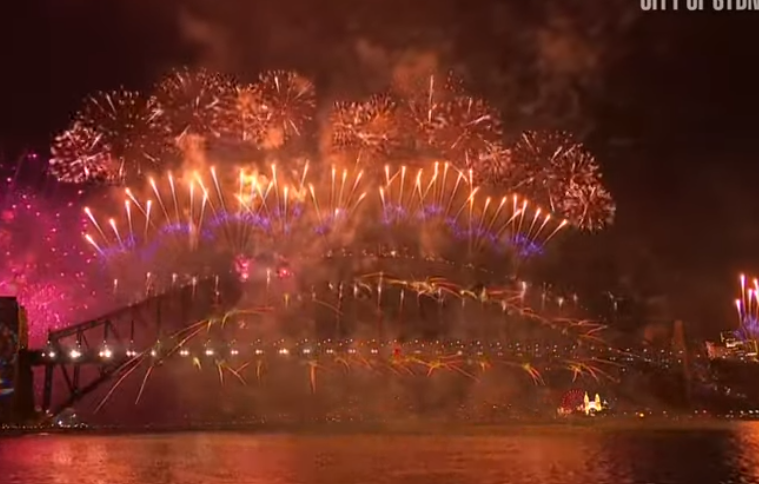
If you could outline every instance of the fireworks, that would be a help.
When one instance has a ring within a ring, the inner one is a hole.
[[[261,75],[256,83],[233,86],[226,82],[218,84],[215,98],[202,110],[209,114],[205,132],[201,128],[195,133],[203,136],[220,136],[262,149],[275,149],[280,147],[290,138],[301,135],[307,124],[313,117],[316,104],[313,83],[296,73],[287,71],[271,71]]]
[[[735,304],[739,320],[739,325],[735,335],[744,340],[754,340],[759,338],[759,280],[755,278],[749,282],[744,274],[740,274],[740,297],[735,300]]]
[[[425,156],[439,156],[448,160],[460,169],[480,168],[475,160],[492,157],[502,137],[500,117],[486,101],[463,94],[460,81],[450,75],[444,81],[431,75],[422,80],[413,80],[401,84],[396,89],[400,96],[400,105],[397,122],[407,138],[405,145],[414,147]],[[486,174],[477,172],[477,179],[483,179]]]
[[[395,89],[403,100],[402,108],[403,124],[416,142],[422,148],[434,146],[434,135],[436,127],[445,124],[446,106],[455,99],[461,91],[458,79],[450,75],[444,81],[432,75],[419,79],[403,79],[395,85]]]
[[[104,143],[103,137],[96,131],[87,127],[81,123],[77,122],[69,129],[56,137],[51,150],[50,172],[59,182],[79,184],[93,181],[98,182],[106,181],[118,172],[117,162],[112,159],[112,150],[110,146]]]
[[[118,205],[86,208],[86,241],[111,272],[113,292],[133,295],[209,275],[236,274],[244,294],[240,304],[256,308],[254,316],[223,317],[237,330],[253,325],[255,333],[235,334],[232,340],[253,341],[273,332],[299,342],[278,347],[276,354],[301,353],[307,366],[310,390],[315,393],[320,369],[335,365],[430,377],[445,370],[477,381],[486,369],[498,366],[519,371],[535,384],[544,384],[548,371],[561,369],[576,378],[610,378],[608,371],[574,350],[546,365],[514,348],[463,348],[461,341],[489,341],[540,330],[540,343],[605,346],[599,335],[604,326],[576,319],[576,298],[563,297],[522,280],[524,263],[570,226],[594,231],[613,221],[614,203],[602,185],[597,163],[580,144],[563,134],[526,133],[515,146],[505,146],[498,113],[485,101],[466,94],[458,85],[431,77],[361,101],[335,104],[327,128],[331,159],[312,162],[297,156],[269,163],[286,142],[307,133],[317,105],[313,83],[292,71],[265,72],[256,83],[235,85],[222,76],[202,70],[175,70],[159,83],[152,98],[124,91],[90,98],[73,128],[56,140],[50,166],[57,179],[73,182],[123,179],[143,174],[144,186],[131,182],[117,194]],[[208,335],[204,355],[187,347],[227,324],[209,320],[178,332],[171,351],[155,349],[140,355],[153,355],[139,394],[158,360],[173,353],[191,357],[198,368],[211,357],[220,375],[246,382],[245,369],[254,367],[259,380],[267,361],[255,350],[245,363],[233,365],[228,356],[246,356],[244,345],[231,345],[223,358]],[[160,176],[154,170],[173,161],[165,149],[199,142],[200,156]],[[266,155],[231,168],[228,159],[215,152],[229,144],[256,148],[244,152]],[[409,342],[403,349],[387,346],[392,339]],[[218,170],[206,161],[223,158]]]
[[[89,266],[93,258],[81,239],[81,215],[79,210],[70,203],[58,208],[53,202],[27,192],[15,191],[4,197],[0,209],[0,248],[2,255],[0,266],[0,292],[4,294],[17,295],[20,303],[28,310],[32,345],[38,345],[42,343],[48,330],[72,324],[84,318],[95,288],[88,284]]]
[[[171,136],[182,139],[185,135],[210,136],[219,136],[218,121],[218,110],[224,99],[229,96],[233,87],[231,82],[223,76],[203,69],[193,70],[185,68],[176,70],[161,80],[156,87],[155,96],[160,105],[169,124]]]
[[[338,102],[332,111],[327,128],[331,154],[352,156],[360,167],[375,176],[388,163],[396,170],[405,165],[423,165],[436,156],[460,170],[471,170],[471,181],[527,196],[575,226],[585,230],[599,230],[613,221],[615,206],[611,196],[602,183],[598,164],[582,145],[562,132],[526,132],[512,148],[503,144],[500,119],[494,109],[485,101],[465,94],[458,83],[429,77],[422,82],[399,83],[392,94],[374,96],[366,101]],[[264,150],[281,148],[287,140],[301,135],[313,117],[316,103],[313,83],[290,70],[263,73],[256,83],[235,85],[223,76],[200,70],[183,69],[174,72],[159,83],[154,97],[143,97],[127,91],[98,95],[89,99],[77,124],[55,140],[50,170],[61,180],[72,182],[107,179],[120,181],[125,178],[168,163],[165,150],[189,133],[200,140],[220,137]]]
[[[492,344],[477,342],[465,343],[460,341],[428,343],[417,341],[406,343],[387,343],[375,340],[353,340],[342,342],[279,341],[275,343],[258,342],[241,345],[214,345],[207,341],[203,345],[197,337],[217,325],[219,321],[203,321],[171,336],[170,340],[178,343],[159,355],[154,351],[139,355],[132,367],[146,362],[150,365],[145,374],[147,378],[157,362],[176,356],[191,362],[200,371],[207,365],[217,370],[220,383],[225,384],[225,375],[229,375],[241,385],[262,385],[267,378],[268,368],[293,358],[304,363],[309,390],[315,394],[318,390],[318,374],[325,370],[362,371],[367,375],[385,374],[402,378],[424,377],[430,378],[446,372],[477,383],[488,371],[513,370],[524,375],[525,379],[536,385],[546,385],[544,374],[560,372],[572,372],[574,382],[584,377],[595,383],[615,381],[611,373],[617,365],[611,361],[597,357],[583,357],[576,351],[579,359],[567,360],[563,357],[573,352],[571,348],[561,348],[560,352],[552,347],[535,349],[533,357],[544,351],[542,370],[523,360],[524,352],[518,345]]]
[[[64,183],[78,183],[112,181],[124,181],[154,169],[162,164],[167,151],[167,139],[168,129],[161,109],[154,98],[147,98],[138,93],[122,89],[114,92],[102,92],[89,97],[71,127],[56,137],[51,148],[50,171],[55,178]]]
[[[78,117],[78,123],[94,132],[103,146],[110,149],[110,157],[114,162],[108,177],[119,180],[130,179],[160,166],[166,153],[168,128],[162,110],[154,98],[144,97],[139,93],[122,89],[114,92],[101,92],[88,98]],[[79,132],[83,136],[88,134]]]
[[[369,179],[362,173],[334,167],[324,176],[310,177],[307,164],[298,172],[279,171],[275,165],[261,172],[240,171],[236,177],[215,171],[151,180],[140,198],[132,189],[126,191],[123,214],[101,224],[89,208],[90,229],[87,239],[95,251],[113,263],[119,279],[113,288],[129,286],[128,274],[150,270],[146,278],[135,277],[136,284],[175,283],[178,275],[201,269],[195,263],[207,264],[223,254],[230,254],[229,268],[247,288],[243,301],[255,302],[259,321],[276,318],[278,334],[310,334],[323,343],[264,349],[248,344],[220,351],[214,348],[212,328],[232,327],[234,341],[261,340],[254,324],[244,331],[250,316],[224,316],[223,321],[206,321],[181,331],[172,350],[153,358],[143,378],[147,381],[157,361],[174,354],[189,358],[200,369],[208,362],[217,369],[223,383],[225,373],[244,384],[251,375],[244,370],[255,367],[256,381],[260,380],[271,356],[298,353],[307,365],[310,391],[317,392],[317,374],[329,365],[428,377],[446,370],[477,381],[480,371],[491,365],[522,372],[535,384],[543,384],[545,368],[492,349],[464,353],[460,344],[408,348],[409,353],[388,355],[387,333],[403,340],[433,334],[440,338],[462,337],[472,341],[514,331],[515,321],[530,322],[535,327],[592,344],[603,342],[597,335],[604,326],[568,317],[573,309],[564,299],[543,291],[530,291],[528,283],[505,280],[499,272],[473,266],[479,254],[486,251],[490,265],[506,252],[526,256],[526,251],[549,241],[565,226],[518,197],[480,198],[470,176],[440,163],[426,170],[387,169],[383,181]],[[553,362],[551,368],[597,378],[606,374],[592,362],[569,360]],[[344,347],[324,342],[375,331],[378,342],[351,343]],[[476,316],[478,324],[461,327],[458,321]],[[189,350],[201,340],[207,338],[202,350]],[[419,273],[437,274],[420,279]],[[536,302],[540,312],[530,309]]]
[[[512,150],[512,159],[514,166],[512,182],[520,192],[529,193],[535,200],[545,203],[555,212],[560,214],[578,227],[591,230],[601,228],[613,221],[615,206],[611,197],[601,183],[601,175],[597,163],[581,144],[577,142],[568,134],[559,132],[542,133],[536,132],[526,132]]]
[[[449,159],[466,161],[471,158],[478,158],[480,154],[490,151],[490,145],[499,142],[502,136],[500,121],[493,109],[484,101],[468,97],[458,97],[442,106],[441,115],[435,122],[431,136],[432,144],[444,153]]]
[[[400,127],[398,121],[397,105],[394,99],[387,95],[378,95],[365,102],[338,102],[333,109],[330,125],[332,132],[332,143],[334,150],[356,152],[356,158],[365,166],[372,161],[376,161],[390,154],[401,140]]]
[[[264,141],[266,117],[262,107],[262,95],[256,85],[242,85],[234,88],[224,97],[218,107],[218,120],[220,135],[242,142],[257,145]]]
[[[488,194],[473,183],[472,171],[462,172],[443,162],[418,169],[386,167],[381,178],[334,166],[326,173],[312,172],[306,162],[299,171],[284,170],[274,165],[263,171],[240,170],[234,174],[214,169],[150,179],[145,190],[126,189],[122,213],[104,219],[87,209],[90,225],[87,241],[116,270],[114,288],[129,286],[128,276],[143,271],[147,277],[133,277],[138,286],[176,282],[178,275],[207,270],[195,264],[210,264],[212,273],[221,270],[215,261],[227,257],[226,270],[235,272],[246,289],[242,301],[251,309],[193,325],[168,338],[169,348],[147,350],[129,363],[130,372],[140,366],[146,368],[137,400],[157,364],[173,354],[188,360],[197,368],[214,367],[222,384],[229,378],[242,384],[260,384],[277,357],[298,356],[306,369],[309,391],[317,393],[324,370],[340,368],[408,377],[432,377],[444,371],[477,382],[487,370],[497,368],[522,374],[527,382],[543,386],[550,372],[564,372],[573,378],[612,379],[614,364],[598,357],[589,358],[580,350],[568,350],[543,362],[523,353],[518,344],[508,348],[479,343],[541,330],[541,343],[560,344],[606,346],[599,335],[605,326],[576,318],[577,301],[502,275],[504,259],[528,257],[568,225],[519,196]],[[290,337],[287,342],[261,343],[269,332]],[[220,346],[219,340],[238,342]],[[266,321],[276,321],[273,331]],[[397,339],[408,343],[387,343]]]
[[[390,342],[376,339],[357,339],[313,341],[308,339],[280,339],[272,342],[256,339],[247,333],[247,320],[265,317],[270,314],[270,307],[252,307],[246,310],[235,310],[216,318],[198,322],[167,336],[164,345],[129,354],[118,379],[98,404],[99,410],[128,377],[140,368],[144,370],[135,403],[139,401],[154,370],[167,360],[173,358],[184,359],[199,371],[210,366],[222,385],[227,383],[227,377],[236,384],[260,386],[273,376],[269,371],[290,363],[304,368],[303,384],[313,394],[320,392],[321,380],[330,373],[342,375],[363,373],[366,377],[392,376],[403,379],[433,378],[444,372],[474,384],[492,372],[512,371],[522,375],[525,383],[544,386],[551,375],[570,373],[573,382],[583,378],[597,383],[615,380],[614,372],[621,366],[613,361],[619,352],[607,347],[586,351],[581,346],[531,345],[522,346],[518,343],[485,342],[480,340],[464,341],[459,340]],[[576,332],[580,338],[590,338],[603,327],[587,323],[564,320],[562,330]],[[219,332],[234,333],[232,342],[220,342]],[[117,356],[112,349],[100,351],[109,359]]]
[[[195,172],[178,179],[170,174],[162,180],[151,179],[139,198],[131,188],[125,191],[123,210],[101,224],[88,208],[87,214],[92,224],[88,240],[104,257],[156,245],[166,247],[180,243],[183,251],[169,250],[172,255],[204,250],[205,245],[221,251],[253,257],[260,252],[294,253],[316,257],[335,251],[367,251],[379,244],[387,251],[406,252],[425,257],[448,257],[463,263],[512,255],[523,257],[536,253],[567,224],[517,195],[495,195],[482,192],[473,182],[471,173],[461,173],[448,164],[436,163],[426,169],[401,168],[395,173],[387,165],[382,181],[373,180],[362,172],[334,167],[326,174],[309,176],[309,164],[295,172],[279,171],[276,164],[261,172],[240,170],[235,177],[212,169],[207,173]],[[316,239],[305,249],[303,243],[307,237]]]
[[[300,135],[303,131],[305,124],[313,118],[316,102],[313,84],[307,79],[294,72],[286,71],[271,71],[261,75],[257,87],[261,97],[261,110],[265,123],[265,133],[263,145],[270,148],[279,147],[291,136]]]
[[[511,159],[511,150],[498,143],[488,143],[484,150],[469,155],[466,160],[466,164],[470,167],[475,175],[477,180],[485,185],[495,187],[509,187],[513,173],[513,165]]]
[[[405,222],[405,229],[411,230],[408,224],[446,228],[449,235],[467,244],[464,253],[468,257],[476,257],[482,248],[486,248],[485,254],[490,258],[506,248],[514,249],[522,256],[539,249],[567,224],[517,195],[496,196],[482,192],[474,182],[472,170],[461,172],[447,164],[436,164],[427,173],[422,169],[412,171],[403,166],[394,175],[386,167],[385,186],[379,188],[383,220],[387,223]],[[424,229],[419,240],[424,241]],[[461,255],[462,246],[455,250]]]

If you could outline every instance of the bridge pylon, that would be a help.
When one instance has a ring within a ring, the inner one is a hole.
[[[19,424],[32,420],[35,414],[34,403],[32,368],[30,354],[28,348],[28,330],[26,312],[19,304],[15,297],[1,297],[0,302],[0,380],[2,395],[0,399],[0,423]]]
[[[688,346],[686,341],[684,324],[682,320],[675,320],[673,326],[672,349],[676,359],[680,361],[682,365],[683,385],[686,401],[689,402],[691,398],[691,385],[692,381],[691,366],[689,355]]]

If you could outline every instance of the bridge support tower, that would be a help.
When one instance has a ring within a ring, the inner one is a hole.
[[[19,306],[16,297],[0,297],[0,356],[3,364],[0,368],[0,379],[3,383],[5,394],[0,401],[0,422],[13,425],[19,425],[34,420],[35,416],[33,381],[33,356],[28,347],[28,327],[25,309]]]
[[[674,357],[681,361],[682,367],[684,396],[687,404],[691,403],[691,385],[692,381],[691,368],[688,347],[685,336],[685,330],[683,320],[675,320],[673,327],[673,333],[672,346]]]

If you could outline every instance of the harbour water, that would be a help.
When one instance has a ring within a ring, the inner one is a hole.
[[[235,433],[191,433],[119,435],[39,435],[0,439],[0,481],[4,484],[412,484],[627,484],[759,483],[759,423],[741,423],[671,428],[645,427],[633,428],[560,426],[556,425],[480,429],[476,432],[390,433],[298,433],[276,434]]]

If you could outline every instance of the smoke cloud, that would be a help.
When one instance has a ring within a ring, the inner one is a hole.
[[[612,1],[590,7],[581,2],[542,2],[540,6],[506,6],[496,2],[466,5],[449,2],[373,2],[359,5],[336,1],[314,4],[290,0],[271,5],[237,0],[223,4],[198,1],[183,5],[176,15],[181,37],[192,48],[200,65],[245,77],[254,75],[258,70],[274,68],[294,69],[317,79],[321,102],[330,103],[336,98],[352,98],[385,89],[391,83],[425,74],[454,70],[501,109],[515,132],[535,124],[582,131],[593,125],[583,101],[586,94],[598,95],[603,89],[605,70],[626,51],[621,39],[637,19],[635,9],[623,1]]]

